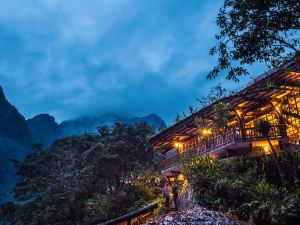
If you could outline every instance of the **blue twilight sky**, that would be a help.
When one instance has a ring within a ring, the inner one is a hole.
[[[206,94],[209,88],[220,82],[229,89],[239,88],[251,79],[244,77],[242,82],[236,84],[221,77],[212,81],[207,80],[206,76],[216,60],[207,54],[214,41],[214,36],[218,30],[215,21],[218,10],[224,0],[32,0],[1,0],[0,9],[0,82],[8,98],[26,118],[46,112],[56,117],[57,121],[84,115],[97,115],[107,113],[123,113],[139,116],[151,113],[157,113],[170,124],[174,120],[176,113],[187,109],[189,105],[197,106],[196,98]],[[262,66],[250,67],[253,76],[264,72]]]

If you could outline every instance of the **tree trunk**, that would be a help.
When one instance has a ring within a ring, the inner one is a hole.
[[[270,147],[272,151],[272,154],[276,164],[278,172],[280,176],[281,181],[284,187],[288,186],[287,185],[287,183],[285,175],[283,170],[281,166],[280,165],[278,156],[275,150],[273,145],[270,140],[269,137],[266,137],[267,140]]]

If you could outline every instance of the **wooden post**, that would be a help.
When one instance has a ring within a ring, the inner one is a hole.
[[[244,121],[244,117],[242,117],[240,121],[241,136],[241,139],[244,140],[246,139],[245,125]]]
[[[244,140],[246,139],[245,127],[244,118],[245,117],[247,113],[245,114],[242,112],[240,115],[235,109],[234,111],[237,117],[239,125],[241,139]]]
[[[300,115],[297,103],[297,101],[295,93],[293,93],[293,95],[295,103],[297,114]],[[293,89],[294,89],[294,88],[293,87]]]

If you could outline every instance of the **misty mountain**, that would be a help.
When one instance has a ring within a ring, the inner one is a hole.
[[[35,143],[41,143],[46,147],[50,146],[54,141],[62,137],[62,133],[59,124],[56,122],[54,117],[48,114],[40,114],[26,121],[31,136]]]
[[[152,114],[142,117],[133,117],[118,115],[104,115],[96,117],[88,116],[78,118],[70,120],[66,120],[59,124],[56,122],[54,117],[48,114],[40,114],[27,120],[27,125],[31,136],[34,143],[42,143],[45,147],[49,147],[54,141],[60,138],[73,135],[80,135],[86,133],[96,133],[99,126],[104,125],[111,126],[115,124],[116,122],[130,124],[134,124],[142,122],[146,122],[154,127],[157,131],[162,128],[166,126],[165,122],[158,116],[154,114]]]
[[[78,135],[86,133],[96,133],[97,131],[97,127],[105,125],[110,126],[111,126],[118,122],[118,123],[133,124],[144,122],[146,122],[154,127],[157,131],[166,126],[165,122],[158,116],[154,114],[152,114],[142,117],[133,117],[118,115],[106,115],[95,117],[88,117],[88,116],[75,119],[71,120],[67,120],[61,123],[60,126],[63,135],[65,136],[74,135]]]
[[[5,96],[1,86],[0,87],[0,202],[5,199],[9,197],[9,190],[14,184],[16,180],[14,165],[10,162],[9,158],[21,159],[25,157],[31,150],[32,140],[28,130],[27,125],[25,119],[18,111],[14,106],[9,103]]]
[[[10,159],[22,159],[32,151],[32,143],[42,143],[45,147],[49,147],[54,141],[65,136],[78,135],[86,133],[96,133],[99,126],[104,125],[112,126],[116,123],[134,124],[142,122],[146,122],[154,127],[157,131],[166,126],[165,122],[158,116],[153,113],[143,117],[134,117],[119,115],[87,116],[65,121],[59,124],[56,122],[54,117],[48,114],[40,114],[30,119],[26,120],[10,102],[6,98],[0,85],[0,202],[11,198],[10,190],[14,185],[17,180],[17,176],[15,174],[15,169]]]

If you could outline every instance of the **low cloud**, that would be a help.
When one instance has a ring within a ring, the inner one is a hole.
[[[32,0],[25,3],[17,0],[2,0],[0,7],[0,80],[10,101],[17,106],[27,118],[39,113],[48,112],[54,115],[59,121],[87,114],[97,114],[113,112],[140,115],[151,113],[157,113],[169,122],[173,120],[176,114],[191,104],[196,104],[195,99],[206,92],[208,87],[214,85],[217,81],[206,81],[206,75],[213,65],[214,59],[208,55],[209,49],[214,44],[214,35],[217,30],[215,20],[218,8],[222,5],[222,1],[202,1],[194,0],[185,2],[178,0],[149,1],[129,0],[86,0]]]

